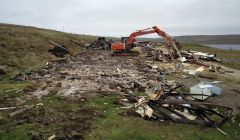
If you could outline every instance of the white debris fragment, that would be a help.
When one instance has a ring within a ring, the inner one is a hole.
[[[51,140],[55,139],[56,135],[53,135],[49,137],[48,140]]]
[[[183,112],[176,110],[174,110],[188,119],[191,120],[195,120],[196,118],[196,116],[191,115],[187,109],[186,110],[185,108]]]
[[[74,86],[70,87],[69,89],[65,89],[58,91],[58,93],[56,94],[63,96],[69,96],[76,93],[76,92],[80,90],[80,88],[78,87],[72,87]]]
[[[139,106],[136,111],[138,113],[143,117],[148,116],[149,118],[152,117],[153,113],[153,111],[148,105],[144,104],[144,105]]]
[[[205,70],[204,66],[202,66],[198,68],[197,67],[196,71],[201,72],[203,72]]]

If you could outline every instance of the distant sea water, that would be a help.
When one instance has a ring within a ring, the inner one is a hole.
[[[203,44],[201,45],[207,46],[213,48],[223,49],[228,50],[240,50],[240,44]]]

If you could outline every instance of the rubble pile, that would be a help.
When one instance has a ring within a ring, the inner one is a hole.
[[[111,40],[108,40],[104,37],[98,37],[98,39],[91,44],[90,47],[93,49],[108,50],[110,50],[111,46],[111,42],[112,43],[114,42],[110,39]]]
[[[162,84],[161,87],[151,94],[147,96],[143,96],[123,95],[121,99],[119,100],[119,104],[123,105],[125,109],[129,109],[136,112],[143,117],[148,119],[159,120],[163,121],[164,120],[171,120],[174,122],[179,123],[190,124],[194,124],[211,127],[218,127],[225,123],[229,118],[230,114],[232,113],[232,109],[224,106],[216,105],[210,103],[206,103],[200,102],[194,99],[191,94],[185,94],[178,91],[181,86],[171,86],[166,84]],[[194,96],[202,96],[202,94],[194,94]]]

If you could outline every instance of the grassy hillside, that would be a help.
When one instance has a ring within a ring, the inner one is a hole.
[[[49,39],[67,47],[72,55],[73,54],[78,53],[81,48],[71,41],[72,39],[80,41],[91,41],[96,38],[90,36],[84,35],[80,35],[65,33],[51,30],[41,29],[32,27],[4,24],[0,24],[0,69],[5,71],[9,75],[15,74],[22,71],[27,71],[41,67],[45,63],[50,60],[55,59],[55,57],[51,55],[48,51],[51,45],[47,40]]]
[[[179,36],[175,37],[175,39],[182,43],[199,44],[240,44],[240,35],[197,35],[193,36]]]

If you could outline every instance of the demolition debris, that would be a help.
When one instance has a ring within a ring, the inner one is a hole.
[[[208,99],[215,98],[212,96],[225,95],[224,90],[219,83],[215,77],[203,74],[204,72],[215,73],[228,73],[229,71],[219,65],[220,60],[216,58],[216,55],[210,55],[205,53],[193,51],[185,51],[181,49],[181,45],[174,40],[172,40],[176,49],[167,43],[145,41],[133,41],[131,45],[136,45],[130,50],[125,50],[123,55],[117,55],[123,57],[115,57],[112,53],[112,45],[114,42],[103,37],[99,37],[96,41],[91,44],[83,41],[71,40],[80,47],[84,48],[80,53],[73,57],[63,58],[48,62],[41,70],[24,73],[19,74],[12,79],[17,80],[23,80],[38,86],[22,89],[21,92],[27,97],[31,97],[40,101],[51,94],[65,100],[72,102],[83,103],[92,97],[97,97],[113,95],[118,99],[119,108],[124,112],[133,112],[138,114],[138,117],[142,117],[149,120],[160,121],[171,121],[176,123],[191,124],[209,127],[218,127],[224,124],[231,116],[234,111],[231,107],[208,102]],[[85,133],[81,130],[90,129],[90,121],[96,113],[90,109],[83,110],[71,111],[71,116],[59,114],[53,121],[59,124],[66,120],[73,126],[81,133],[80,138]],[[40,109],[44,117],[44,111],[54,111],[51,109],[42,109],[32,105],[18,107],[11,104],[11,105],[0,108],[1,111],[10,111],[9,118],[21,120],[26,118],[16,118],[27,112],[35,112]],[[58,57],[63,57],[70,52],[64,46],[60,45],[53,41],[48,41],[56,48],[49,51]],[[60,126],[62,134],[69,133],[65,138],[71,138],[76,135],[74,133],[69,136],[70,132],[65,130],[64,126]],[[124,54],[135,51],[137,55],[132,55],[128,56]],[[49,139],[58,137],[58,134],[50,134]],[[19,103],[24,104],[24,99],[22,99]],[[51,124],[51,119],[45,121]],[[126,44],[123,39],[122,45]],[[81,125],[86,120],[90,120],[85,123]],[[139,93],[144,93],[142,97]],[[123,54],[120,50],[119,54]],[[76,120],[75,116],[79,117]],[[35,132],[32,136],[35,137]]]

